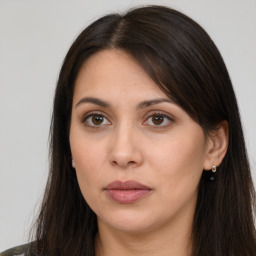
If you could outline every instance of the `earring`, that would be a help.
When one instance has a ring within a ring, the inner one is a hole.
[[[213,164],[211,171],[210,172],[209,179],[210,181],[214,181],[216,177],[216,175],[217,167],[214,165]]]
[[[75,168],[75,164],[73,158],[72,161],[72,167]]]

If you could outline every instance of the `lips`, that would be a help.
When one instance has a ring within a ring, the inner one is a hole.
[[[119,181],[118,180],[111,183],[104,189],[110,198],[119,203],[124,204],[130,204],[135,202],[143,198],[149,194],[152,190],[153,189],[149,187],[138,182],[130,180],[125,182]]]

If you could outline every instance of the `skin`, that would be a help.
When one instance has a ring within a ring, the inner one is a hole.
[[[201,128],[182,108],[171,102],[136,61],[130,56],[121,50],[105,50],[95,54],[85,62],[76,80],[73,101],[70,134],[70,145],[75,169],[82,194],[89,205],[96,214],[98,219],[99,232],[96,238],[96,255],[172,255],[181,256],[189,255],[191,250],[191,229],[197,197],[198,185],[203,169],[210,170],[213,164],[219,165],[226,152],[227,144],[227,133],[223,124],[212,136],[206,136]],[[116,180],[124,181],[134,180],[151,188],[150,193],[136,202],[129,204],[121,204],[110,198],[104,189],[107,185]],[[85,102],[85,97],[92,97],[106,102],[110,106],[101,106],[92,102]],[[138,107],[141,102],[163,98],[167,101],[155,104]],[[96,113],[92,116],[88,116],[92,111]]]

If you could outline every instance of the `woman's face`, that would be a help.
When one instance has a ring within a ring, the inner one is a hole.
[[[207,159],[208,143],[202,129],[185,111],[170,100],[151,79],[134,59],[122,51],[110,50],[104,50],[94,55],[88,59],[80,71],[75,86],[73,102],[70,135],[71,151],[80,188],[83,195],[88,204],[98,217],[99,225],[118,230],[129,232],[144,232],[181,223],[188,226],[188,221],[192,220],[196,202],[198,184]]]

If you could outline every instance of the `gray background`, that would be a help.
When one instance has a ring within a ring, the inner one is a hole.
[[[0,0],[0,251],[13,246],[26,242],[29,229],[36,213],[40,202],[47,175],[48,163],[48,135],[53,96],[55,86],[59,70],[65,54],[74,39],[84,27],[101,15],[111,12],[124,10],[135,5],[148,4],[163,4],[177,9],[190,16],[201,24],[214,40],[223,56],[231,76],[240,107],[251,164],[254,173],[256,169],[256,74],[256,0],[195,0],[143,1],[119,0],[68,1],[8,0]]]

